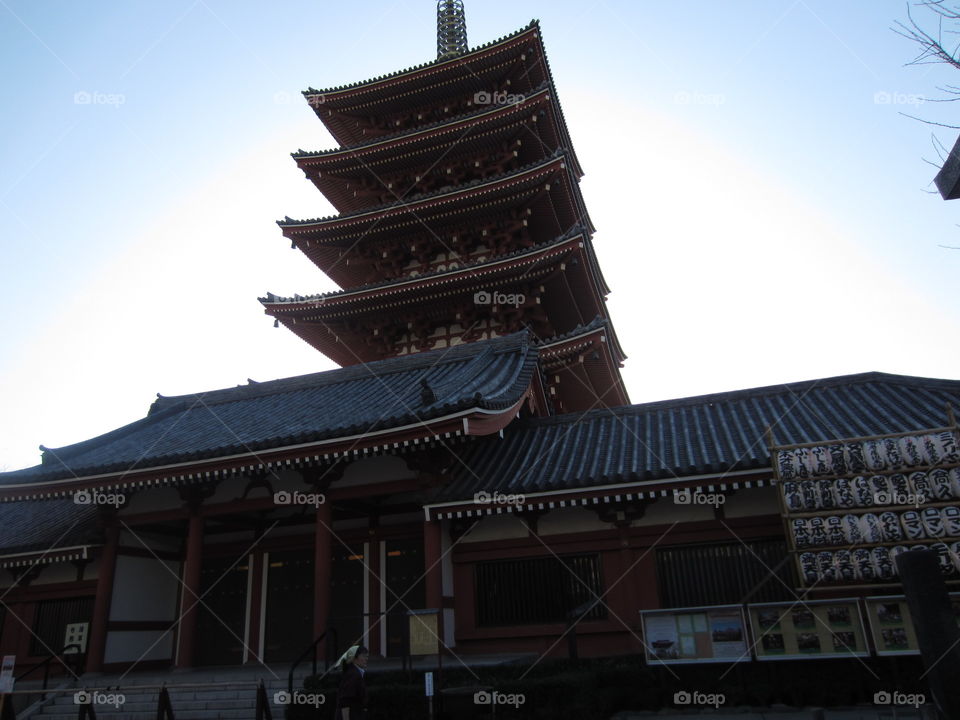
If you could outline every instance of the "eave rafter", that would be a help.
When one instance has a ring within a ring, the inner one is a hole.
[[[473,436],[480,436],[497,432],[508,424],[528,399],[529,388],[514,406],[498,411],[476,408],[463,410],[448,417],[434,419],[399,428],[352,437],[337,438],[234,455],[112,473],[74,476],[54,480],[6,484],[0,487],[0,502],[68,498],[82,490],[98,490],[124,493],[161,487],[189,487],[238,476],[288,469],[304,469],[337,462],[357,460],[373,455],[402,453],[461,442]]]

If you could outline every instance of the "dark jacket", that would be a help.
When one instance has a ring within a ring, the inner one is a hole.
[[[346,666],[341,677],[337,698],[337,706],[335,714],[335,720],[342,720],[341,708],[348,708],[350,712],[350,720],[366,720],[367,695],[364,675],[354,664],[350,663]]]

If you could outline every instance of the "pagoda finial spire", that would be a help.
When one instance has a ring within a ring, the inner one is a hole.
[[[468,51],[464,5],[463,0],[438,0],[437,7],[437,45],[438,59],[447,59],[461,55]]]

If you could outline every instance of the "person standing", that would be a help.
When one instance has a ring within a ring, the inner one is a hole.
[[[369,657],[369,652],[367,648],[361,645],[353,645],[340,658],[333,667],[342,669],[342,673],[338,690],[335,720],[366,720],[367,714],[367,696],[365,680],[365,673]]]

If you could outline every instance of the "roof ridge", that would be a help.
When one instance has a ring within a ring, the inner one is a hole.
[[[468,368],[480,367],[472,363],[473,357],[484,353],[503,355],[513,352],[522,354],[523,371],[511,380],[509,390],[515,390],[520,382],[532,375],[536,352],[531,356],[528,330],[444,348],[310,374],[197,393],[166,397],[158,395],[146,416],[98,436],[59,448],[43,448],[45,461],[36,467],[0,474],[0,478],[26,472],[53,474],[67,472],[71,475],[84,474],[89,468],[83,466],[71,467],[70,460],[140,429],[150,426],[198,406],[222,405],[353,382],[366,378],[413,372],[423,368],[429,369],[466,360]],[[416,416],[425,411],[429,416],[466,409],[473,403],[489,409],[496,409],[506,401],[493,397],[457,397],[455,393],[449,393],[437,401],[415,412]],[[158,458],[145,456],[133,462],[120,463],[129,470],[141,467],[141,461],[149,463],[143,467],[150,467]],[[394,422],[397,417],[382,417],[377,424]],[[247,447],[243,441],[239,441],[240,446]]]
[[[159,396],[151,407],[161,407],[165,404],[177,401],[185,402],[192,398],[202,399],[205,404],[222,404],[248,399],[292,392],[309,387],[318,387],[363,379],[373,375],[384,375],[415,370],[421,365],[431,367],[443,363],[458,361],[482,351],[482,345],[496,346],[499,351],[508,350],[519,343],[526,330],[511,334],[463,344],[452,347],[430,350],[302,375],[259,382],[251,385],[244,385],[176,396]],[[439,360],[431,362],[434,355],[440,355]],[[212,395],[216,396],[209,400],[205,400]]]
[[[396,71],[365,80],[355,82],[320,90],[311,87],[301,93],[307,97],[337,93],[362,87],[398,77],[405,74],[446,63],[463,59],[472,54],[486,50],[496,45],[516,38],[534,28],[540,27],[538,19],[532,19],[527,25],[513,32],[496,39],[470,49],[463,55],[459,55],[454,58],[439,58]]]
[[[619,415],[639,414],[651,410],[685,407],[771,395],[786,392],[794,393],[800,390],[879,382],[908,386],[917,385],[939,388],[960,392],[960,380],[901,375],[874,371],[809,380],[792,383],[785,383],[671,399],[660,400],[606,408],[598,408],[582,413],[568,413],[539,418],[529,418],[523,421],[524,426],[535,426],[541,424],[560,424],[590,420],[612,414]]]

